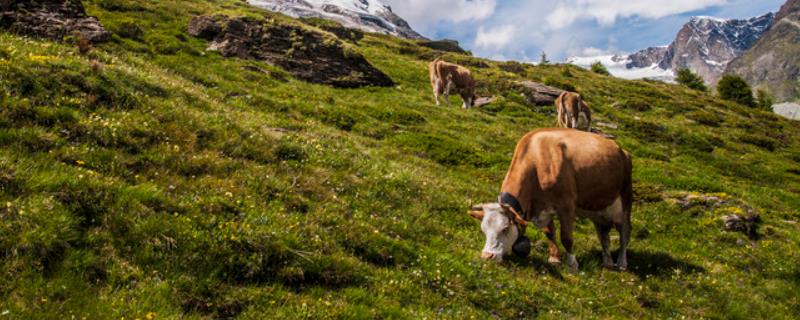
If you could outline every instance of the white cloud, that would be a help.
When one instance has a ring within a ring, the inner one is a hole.
[[[488,29],[484,28],[483,26],[479,27],[475,41],[475,45],[480,48],[490,48],[496,50],[501,49],[510,43],[516,32],[516,27],[512,25],[506,25]]]
[[[491,17],[495,11],[497,4],[497,0],[382,0],[392,7],[393,11],[406,20],[415,28],[425,28],[439,22],[450,22],[457,23],[474,20],[482,20]]]
[[[623,18],[636,16],[655,19],[702,9],[712,6],[725,4],[729,0],[655,0],[641,1],[619,0],[565,0],[559,2],[556,8],[548,15],[547,20],[549,27],[556,29],[563,28],[570,25],[580,19],[593,19],[603,25],[611,25],[619,18]]]
[[[603,56],[612,54],[609,50],[599,49],[601,48],[590,47],[588,47],[581,50],[581,56]]]

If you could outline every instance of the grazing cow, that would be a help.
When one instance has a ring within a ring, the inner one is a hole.
[[[463,103],[463,108],[467,109],[474,106],[475,101],[477,97],[475,93],[475,82],[470,72],[467,68],[454,64],[443,61],[439,58],[429,64],[429,69],[430,79],[437,107],[440,105],[440,96],[443,95],[448,106],[450,105],[449,94],[454,90],[461,96]]]
[[[590,131],[591,121],[591,111],[580,95],[573,92],[563,92],[557,99],[555,103],[556,105],[558,116],[558,126],[564,128],[570,128],[585,131]]]
[[[613,267],[614,263],[609,250],[609,232],[613,226],[620,234],[620,250],[616,266],[623,271],[627,268],[626,251],[631,231],[632,186],[631,180],[632,164],[630,156],[613,141],[595,134],[569,129],[541,129],[528,134],[519,141],[503,184],[498,202],[473,207],[468,214],[481,221],[481,229],[487,238],[482,253],[482,258],[502,261],[502,257],[513,252],[526,257],[530,243],[524,236],[526,221],[533,221],[537,227],[542,228],[549,241],[549,263],[560,263],[559,250],[555,240],[556,233],[553,218],[558,217],[561,231],[560,238],[565,251],[567,263],[572,271],[577,271],[578,263],[573,254],[573,232],[577,217],[590,219],[594,223],[602,248],[602,263],[604,267]]]

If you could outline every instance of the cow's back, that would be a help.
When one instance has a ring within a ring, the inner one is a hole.
[[[598,135],[581,131],[566,129],[541,129],[528,134],[518,145],[506,183],[529,183],[534,192],[547,197],[574,196],[579,208],[587,210],[601,210],[611,205],[621,194],[631,174],[631,167],[629,157],[615,142]],[[518,176],[515,182],[510,176]],[[536,181],[524,181],[532,178]]]

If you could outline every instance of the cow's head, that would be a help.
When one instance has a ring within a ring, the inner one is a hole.
[[[530,242],[524,235],[524,228],[526,221],[516,212],[511,207],[494,203],[488,203],[474,206],[469,210],[469,215],[476,219],[481,221],[481,229],[487,238],[482,252],[481,257],[485,259],[492,259],[498,261],[502,261],[503,257],[511,254],[512,252],[520,256],[525,257],[530,253]]]

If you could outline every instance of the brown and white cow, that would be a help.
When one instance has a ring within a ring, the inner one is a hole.
[[[437,59],[429,64],[429,69],[430,79],[437,107],[440,105],[440,96],[443,95],[448,106],[450,106],[449,95],[452,91],[456,91],[461,97],[463,102],[463,108],[467,109],[473,106],[477,97],[475,93],[475,82],[471,74],[470,70],[462,66],[446,62],[440,59]]]
[[[557,99],[555,103],[558,115],[558,126],[564,128],[570,128],[585,131],[590,131],[591,121],[591,111],[588,106],[583,100],[581,96],[577,93],[571,92],[563,92]]]
[[[588,218],[594,223],[602,248],[602,263],[604,267],[613,267],[614,263],[609,250],[609,232],[613,226],[620,234],[620,250],[616,266],[623,270],[627,268],[626,251],[631,231],[632,185],[632,164],[630,156],[613,141],[599,135],[571,129],[540,129],[527,134],[518,143],[509,169],[502,186],[498,202],[473,207],[468,214],[481,221],[481,228],[486,237],[482,258],[500,260],[512,252],[527,256],[524,232],[528,221],[533,221],[537,227],[542,228],[549,241],[549,263],[560,263],[559,250],[555,241],[556,233],[553,218],[558,217],[561,231],[560,238],[565,251],[567,263],[572,271],[577,271],[578,264],[573,252],[573,233],[577,217]]]

